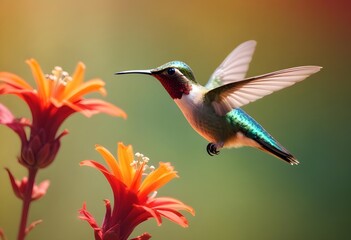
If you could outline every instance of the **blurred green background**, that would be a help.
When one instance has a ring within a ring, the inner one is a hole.
[[[51,185],[46,196],[33,204],[30,213],[30,221],[44,219],[43,223],[31,232],[27,239],[93,239],[93,232],[87,224],[76,217],[84,201],[100,223],[104,213],[103,198],[113,199],[110,188],[102,175],[96,170],[79,166],[80,160],[93,159],[104,162],[94,150],[94,144],[98,143],[115,152],[117,140],[133,146],[135,151],[139,151],[150,157],[152,162],[171,161],[181,176],[159,191],[159,196],[171,196],[182,200],[196,209],[196,217],[188,215],[191,227],[184,229],[166,220],[160,228],[151,220],[139,226],[132,236],[148,231],[156,239],[344,239],[349,236],[351,191],[351,161],[348,147],[350,134],[350,102],[351,10],[349,1],[309,0],[267,0],[167,1],[157,0],[141,1],[99,0],[21,1],[0,0],[0,70],[13,72],[34,83],[25,60],[32,57],[38,60],[44,71],[48,73],[57,65],[72,73],[78,61],[82,61],[87,65],[86,80],[99,76],[105,81],[108,95],[105,99],[124,109],[128,115],[128,121],[99,114],[88,120],[78,113],[65,122],[63,128],[69,129],[70,134],[64,138],[61,150],[55,162],[48,168],[41,171],[37,180],[50,179]],[[204,85],[211,73],[234,47],[249,39],[257,40],[258,44],[248,75],[260,74],[289,67],[310,64],[324,66],[323,70],[303,82],[244,107],[246,111],[256,119],[300,160],[301,165],[293,167],[257,150],[248,148],[224,150],[216,157],[208,156],[205,149],[207,142],[192,130],[172,100],[156,80],[146,76],[113,76],[114,71],[152,68],[171,60],[183,60],[191,66],[198,81]],[[8,239],[16,239],[21,203],[13,194],[6,172],[0,169],[0,227],[4,229]],[[27,171],[15,161],[21,145],[17,136],[8,128],[0,126],[0,168],[9,167],[17,178],[22,178]],[[23,101],[13,96],[0,96],[0,102],[6,105],[18,116],[31,116]]]

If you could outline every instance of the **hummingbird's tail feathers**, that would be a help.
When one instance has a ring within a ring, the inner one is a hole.
[[[260,149],[271,154],[280,159],[292,165],[298,165],[299,163],[299,161],[290,153],[284,148],[282,147],[278,148],[268,143],[263,141],[259,141]]]

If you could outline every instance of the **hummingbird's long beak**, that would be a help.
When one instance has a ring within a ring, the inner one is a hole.
[[[152,75],[152,74],[151,70],[128,70],[130,71],[126,71],[116,72],[115,75],[128,74],[141,74]]]

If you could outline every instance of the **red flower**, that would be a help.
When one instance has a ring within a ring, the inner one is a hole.
[[[132,147],[118,143],[118,162],[108,150],[101,146],[97,145],[96,150],[101,154],[108,165],[109,169],[97,162],[88,160],[81,162],[81,165],[93,167],[102,172],[108,181],[112,189],[114,196],[114,204],[112,209],[109,201],[105,199],[106,211],[105,218],[100,228],[92,216],[86,209],[85,203],[80,211],[80,218],[87,221],[94,230],[95,235],[95,239],[100,240],[114,239],[125,240],[128,238],[136,226],[150,218],[155,218],[159,226],[162,222],[161,216],[165,217],[183,227],[188,227],[187,219],[178,210],[184,210],[194,215],[194,210],[180,201],[172,198],[164,197],[156,197],[157,190],[174,178],[177,177],[177,173],[169,163],[160,162],[158,169],[147,165],[149,159],[140,154],[136,154],[136,160],[134,160]],[[152,236],[146,233],[135,239],[148,239]]]
[[[122,110],[111,104],[98,99],[86,99],[82,96],[92,92],[99,92],[105,95],[104,82],[99,79],[94,79],[87,82],[83,82],[85,67],[83,63],[78,63],[76,70],[72,77],[66,72],[59,67],[55,67],[51,74],[44,75],[39,65],[33,58],[26,62],[30,67],[37,85],[37,89],[32,88],[25,80],[14,74],[6,72],[0,72],[0,94],[13,94],[18,96],[26,102],[32,114],[32,122],[15,119],[8,109],[0,105],[0,124],[5,124],[15,131],[20,137],[22,144],[22,149],[19,158],[19,162],[28,168],[43,168],[49,165],[54,159],[60,146],[60,138],[68,132],[64,131],[58,135],[57,131],[66,118],[76,112],[80,112],[88,117],[97,113],[105,113],[126,118],[126,114]],[[24,126],[30,126],[30,136],[27,136],[24,130]]]

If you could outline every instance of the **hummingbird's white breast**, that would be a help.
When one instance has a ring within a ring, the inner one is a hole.
[[[185,94],[179,99],[173,99],[178,106],[189,123],[193,128],[196,131],[203,137],[210,142],[218,142],[219,138],[218,134],[221,127],[225,125],[224,118],[216,114],[211,104],[204,103],[204,96],[208,89],[200,85],[194,84],[189,94]]]

